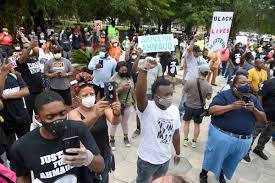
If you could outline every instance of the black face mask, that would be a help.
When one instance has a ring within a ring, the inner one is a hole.
[[[60,137],[63,136],[65,131],[66,131],[67,127],[64,121],[65,121],[64,119],[61,119],[54,121],[50,123],[41,122],[43,127],[49,132],[53,135],[56,136]]]
[[[118,73],[119,76],[123,78],[125,77],[129,77],[129,74],[127,73]]]

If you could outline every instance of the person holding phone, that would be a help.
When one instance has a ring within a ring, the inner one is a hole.
[[[120,62],[117,64],[116,71],[117,73],[111,80],[116,82],[118,86],[117,93],[118,93],[119,101],[121,102],[122,110],[121,108],[122,116],[121,125],[123,132],[124,139],[124,143],[126,147],[130,147],[131,145],[128,136],[128,123],[130,116],[132,109],[133,111],[132,105],[136,106],[135,105],[135,101],[136,101],[134,90],[134,83],[128,71],[128,66],[126,62]],[[115,135],[117,128],[118,125],[111,125],[110,132],[110,144],[113,151],[115,150]]]
[[[116,73],[115,69],[117,64],[115,60],[111,57],[110,57],[108,52],[105,46],[101,46],[101,51],[100,49],[99,55],[94,56],[91,60],[88,66],[88,69],[92,71],[93,71],[93,76],[94,76],[93,80],[92,80],[96,96],[97,96],[99,92],[99,98],[103,98],[104,96],[104,83],[109,81],[114,74]]]
[[[111,150],[109,143],[108,122],[112,125],[116,125],[120,123],[121,119],[120,111],[121,111],[120,103],[118,99],[110,105],[108,101],[104,98],[96,102],[95,90],[94,90],[92,82],[86,77],[82,77],[81,78],[82,74],[78,74],[76,78],[78,78],[78,83],[76,89],[76,93],[77,97],[80,102],[79,106],[73,110],[68,113],[68,119],[73,120],[82,121],[85,125],[88,128],[95,139],[97,145],[98,145],[101,155],[104,159],[105,164],[105,168],[103,172],[99,174],[94,172],[94,183],[107,183],[109,179],[109,172],[114,169],[110,166],[114,160],[112,157]]]
[[[35,102],[35,109],[37,113],[36,118],[42,125],[42,127],[37,128],[16,141],[11,150],[11,159],[15,169],[18,183],[31,183],[31,171],[33,172],[34,178],[44,183],[61,182],[79,183],[80,182],[93,182],[93,176],[91,172],[96,172],[101,173],[104,169],[104,162],[99,150],[93,137],[85,126],[81,121],[77,121],[67,120],[67,110],[63,98],[56,92],[49,90],[40,94]],[[68,142],[76,145],[68,149],[64,148],[64,142]],[[67,140],[75,136],[79,136],[73,140]],[[68,155],[68,153],[72,154],[76,155]]]
[[[49,80],[50,89],[60,94],[63,98],[67,106],[71,106],[72,104],[72,100],[70,90],[70,78],[69,78],[73,73],[73,68],[70,61],[69,60],[62,57],[62,48],[58,46],[57,46],[53,48],[53,50],[54,58],[50,59],[49,61],[45,63],[45,69],[44,67],[45,76],[50,79]]]
[[[226,183],[225,177],[230,180],[232,177],[239,163],[248,152],[252,141],[252,136],[256,122],[265,124],[267,120],[263,109],[258,99],[253,95],[249,94],[250,88],[248,78],[243,75],[239,75],[234,78],[231,89],[220,92],[217,96],[215,96],[212,102],[209,106],[209,113],[211,116],[211,122],[209,126],[208,135],[204,155],[202,170],[200,174],[200,183],[208,183],[207,177],[208,171],[214,172],[215,178],[221,183]],[[245,101],[244,96],[250,96],[250,101]]]

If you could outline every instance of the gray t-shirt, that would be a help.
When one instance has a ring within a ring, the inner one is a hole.
[[[73,68],[69,60],[64,58],[61,58],[58,62],[54,57],[47,62],[45,63],[45,67],[48,71],[50,73],[58,72],[67,73],[71,72]],[[49,81],[50,86],[52,89],[61,90],[65,90],[70,88],[70,81],[69,77],[64,77],[60,78],[50,78]]]
[[[157,79],[157,78],[162,76],[162,67],[160,63],[158,63],[156,67],[152,69],[148,70],[147,75],[147,91],[146,93],[150,95],[151,93],[152,95],[152,93],[151,89],[153,84]],[[144,60],[140,60],[138,67],[141,68],[144,62]]]
[[[197,79],[193,79],[186,82],[183,90],[185,99],[185,104],[186,106],[194,109],[198,109],[202,108],[202,106],[200,100],[199,92],[197,84]],[[213,90],[212,91],[212,87],[207,81],[200,79],[199,79],[201,90],[203,100],[204,104],[205,102],[206,97],[212,94]]]

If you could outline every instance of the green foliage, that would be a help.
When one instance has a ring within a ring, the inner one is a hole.
[[[93,56],[94,55],[92,51],[88,51],[84,52],[83,50],[75,50],[72,52],[72,56],[71,59],[72,63],[78,64],[82,64],[87,65],[89,63]]]
[[[175,20],[183,25],[188,33],[194,27],[202,25],[210,29],[212,17],[214,11],[234,11],[234,17],[232,29],[235,33],[241,30],[256,31],[260,33],[275,33],[275,10],[275,0],[188,0],[23,0],[0,0],[1,7],[0,16],[0,26],[7,26],[11,29],[15,26],[24,22],[21,17],[33,17],[35,24],[38,24],[46,18],[52,21],[61,17],[76,17],[78,21],[83,21],[88,22],[97,19],[103,20],[108,19],[112,22],[118,17],[120,22],[129,23],[138,29],[142,23],[152,25],[156,24],[164,28],[168,28],[171,24]]]

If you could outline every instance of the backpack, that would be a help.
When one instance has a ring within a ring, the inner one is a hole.
[[[0,164],[0,182],[3,183],[16,183],[16,176],[15,172],[14,172],[11,170],[5,167],[4,165]]]

